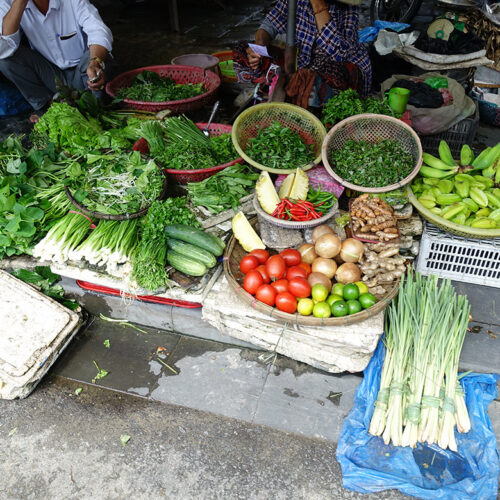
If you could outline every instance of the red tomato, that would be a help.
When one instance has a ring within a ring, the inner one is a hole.
[[[264,283],[262,276],[257,270],[251,270],[245,276],[243,284],[243,288],[250,294],[254,295],[259,287]]]
[[[269,275],[272,280],[276,279],[277,280],[282,279],[286,271],[286,265],[284,259],[279,255],[272,255],[267,261],[265,265],[267,271]]]
[[[253,255],[247,255],[241,259],[239,267],[241,272],[244,274],[246,274],[251,270],[255,269],[259,266],[259,262],[257,258]]]
[[[255,296],[260,301],[270,306],[274,306],[276,297],[278,293],[275,288],[268,284],[262,284],[258,289]]]
[[[296,312],[297,306],[297,301],[295,297],[291,293],[287,292],[282,292],[277,295],[275,300],[276,306],[279,310],[292,314]]]
[[[288,290],[291,294],[298,298],[305,298],[310,296],[311,292],[311,287],[306,278],[301,277],[297,277],[289,280]]]
[[[307,272],[300,266],[294,266],[287,269],[286,277],[289,281],[290,280],[297,277],[307,278]]]
[[[260,265],[255,269],[262,275],[264,283],[268,284],[271,280],[269,275],[266,269],[265,265]]]
[[[303,268],[306,272],[306,277],[309,276],[309,275],[312,271],[311,265],[305,262],[302,262],[297,266]]]
[[[279,255],[281,255],[285,262],[287,266],[292,267],[290,266],[295,266],[299,265],[302,259],[299,251],[294,249],[287,249],[282,251],[281,251]]]
[[[261,249],[256,249],[252,251],[251,250],[250,254],[256,257],[260,265],[261,264],[265,264],[266,262],[269,258],[269,253],[267,250]]]
[[[280,279],[270,284],[277,290],[278,293],[287,292],[288,290],[288,280],[286,279]]]

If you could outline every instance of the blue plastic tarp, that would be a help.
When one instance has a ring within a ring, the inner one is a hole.
[[[365,28],[359,31],[359,41],[363,43],[368,42],[375,40],[380,30],[385,29],[389,29],[398,32],[402,31],[410,26],[409,24],[376,20],[373,26]]]
[[[354,407],[345,420],[339,440],[336,455],[342,469],[344,487],[362,493],[372,493],[390,489],[397,489],[408,495],[424,499],[471,499],[492,500],[498,497],[499,456],[495,436],[487,411],[488,406],[496,397],[498,375],[471,373],[461,379],[471,422],[471,430],[465,434],[456,433],[458,452],[443,450],[436,445],[419,444],[415,449],[385,445],[382,438],[367,434],[379,388],[385,348],[381,340],[373,357],[365,371],[363,380],[357,390],[354,401]]]
[[[0,116],[12,116],[33,109],[16,88],[5,82],[0,82]]]

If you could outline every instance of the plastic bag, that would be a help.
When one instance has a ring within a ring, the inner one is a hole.
[[[431,77],[426,79],[424,83],[435,89],[446,88],[448,88],[448,81],[446,78],[442,77]]]
[[[453,104],[447,106],[434,109],[428,108],[419,108],[409,105],[408,108],[412,113],[413,128],[421,135],[426,135],[437,134],[445,131],[457,123],[470,116],[475,113],[476,107],[473,101],[466,95],[463,87],[455,80],[447,77],[438,73],[427,73],[418,77],[424,80],[431,77],[439,77],[446,78],[448,82],[448,89],[453,97]],[[394,82],[401,79],[411,79],[415,77],[404,75],[394,75],[382,83],[381,90],[383,94],[393,86]]]
[[[376,20],[373,26],[364,28],[364,29],[359,31],[359,40],[361,43],[373,41],[377,36],[380,30],[389,29],[398,32],[400,32],[411,26],[409,24]]]
[[[4,82],[0,82],[0,116],[12,116],[32,109],[31,105],[27,102],[17,89],[9,84]]]
[[[339,439],[336,455],[343,471],[343,487],[363,493],[370,493],[393,489],[397,489],[408,495],[424,499],[472,499],[491,500],[496,499],[498,490],[499,458],[495,435],[487,411],[488,406],[497,396],[497,375],[471,373],[461,379],[472,427],[468,434],[455,433],[459,452],[445,451],[435,445],[419,444],[415,449],[385,445],[381,437],[370,436],[368,430],[378,391],[385,350],[381,341],[364,373],[364,378],[357,390],[354,400],[354,407],[345,420]]]

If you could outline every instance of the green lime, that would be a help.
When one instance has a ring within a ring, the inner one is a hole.
[[[311,291],[311,295],[313,299],[319,302],[321,302],[325,301],[328,296],[329,293],[327,287],[320,283],[318,283],[313,286]]]
[[[313,312],[313,316],[314,316],[318,318],[327,318],[331,316],[331,311],[329,305],[325,302],[318,302],[318,303],[314,305]]]
[[[359,296],[359,290],[358,288],[355,284],[351,283],[345,285],[343,291],[343,297],[346,301],[349,300],[354,300],[358,298]]]
[[[347,315],[349,311],[347,303],[345,301],[341,300],[342,301],[337,301],[332,304],[331,309],[332,315],[336,317],[346,316]]]
[[[331,294],[334,295],[338,295],[342,297],[343,295],[344,284],[340,283],[336,283],[333,287],[331,291]]]
[[[326,301],[330,307],[335,302],[339,300],[343,300],[342,296],[333,294],[328,297]]]
[[[297,309],[298,313],[305,316],[309,316],[313,312],[314,304],[313,300],[309,298],[301,298],[298,302]]]
[[[357,300],[352,300],[352,299],[347,301],[348,310],[349,312],[348,313],[349,315],[357,313],[361,311],[362,309],[362,307],[359,301]]]
[[[373,306],[376,302],[376,298],[370,293],[364,293],[366,294],[362,294],[359,298],[359,301],[361,305],[364,309],[367,309]]]
[[[360,295],[365,294],[369,292],[368,286],[363,282],[362,281],[359,281],[355,282],[355,284],[358,288],[359,289],[359,293]]]

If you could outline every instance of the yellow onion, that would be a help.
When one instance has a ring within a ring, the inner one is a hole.
[[[324,274],[327,278],[332,279],[334,276],[337,269],[337,263],[331,259],[323,258],[319,257],[312,263],[312,272],[314,273],[318,272]]]
[[[301,246],[298,250],[301,255],[302,261],[307,263],[310,264],[317,258],[317,255],[314,249],[314,245],[309,243],[306,243]]]
[[[348,262],[341,265],[337,270],[335,274],[335,279],[336,277],[337,282],[345,284],[350,283],[354,283],[361,279],[361,271],[357,265],[353,263]]]
[[[360,241],[356,239],[352,238],[347,238],[342,244],[340,251],[340,255],[343,261],[349,263],[359,262],[363,256],[364,250],[364,244]]]
[[[328,277],[321,273],[317,272],[313,272],[311,273],[310,273],[307,279],[312,288],[315,284],[320,283],[324,285],[328,290],[329,293],[332,287],[332,283],[330,279]]]
[[[317,243],[316,242],[319,238],[325,234],[335,234],[333,229],[329,226],[325,225],[321,225],[316,227],[315,227],[312,232],[311,236],[313,243]]]
[[[342,244],[341,239],[337,235],[328,233],[321,236],[317,239],[314,247],[316,252],[319,257],[328,258],[332,258],[339,254]]]

